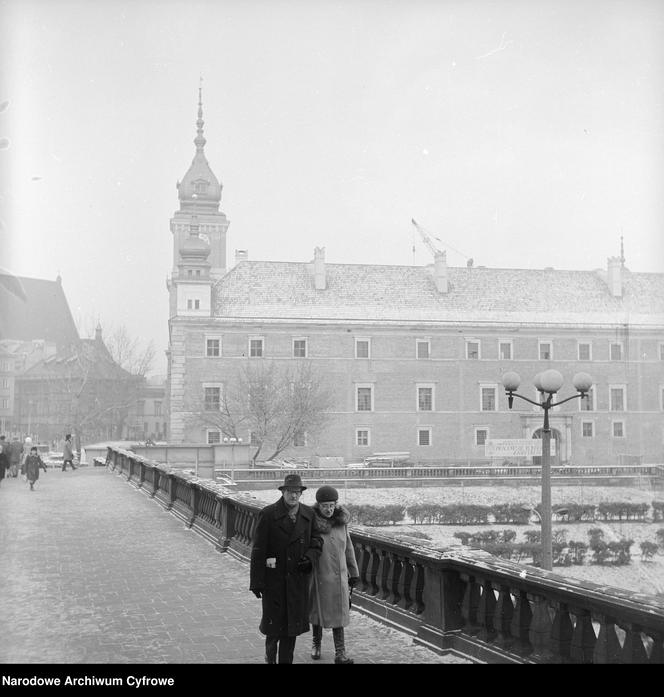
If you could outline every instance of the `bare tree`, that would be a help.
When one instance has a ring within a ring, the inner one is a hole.
[[[130,336],[125,325],[118,325],[105,339],[105,343],[111,356],[118,365],[133,375],[145,377],[151,369],[155,356],[154,342],[152,340],[143,348],[138,338]]]
[[[263,451],[269,452],[268,460],[276,458],[293,444],[298,435],[306,433],[309,438],[314,438],[324,426],[332,400],[331,392],[326,383],[314,370],[310,362],[304,361],[292,365],[280,365],[272,361],[259,361],[248,364],[231,377],[219,392],[218,401],[214,392],[206,404],[204,394],[193,409],[194,421],[220,430],[224,436],[237,438],[250,431],[255,449],[251,458],[254,463]]]

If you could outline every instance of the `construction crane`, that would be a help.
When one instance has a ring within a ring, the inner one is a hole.
[[[447,254],[444,250],[439,249],[436,245],[433,240],[436,240],[442,244],[442,240],[432,235],[424,228],[415,221],[415,219],[410,219],[413,225],[420,235],[423,241],[432,254],[434,258],[439,254]],[[467,259],[467,267],[472,267],[473,263],[473,259],[468,257],[460,251],[448,245],[447,246],[451,249]],[[415,248],[413,244],[413,254],[415,254]]]
[[[434,243],[431,235],[421,226],[414,220],[416,219],[411,219],[411,221],[414,226],[419,233],[423,241],[434,257],[438,254],[445,254],[442,250],[438,249]],[[440,242],[439,238],[434,238],[436,239]]]

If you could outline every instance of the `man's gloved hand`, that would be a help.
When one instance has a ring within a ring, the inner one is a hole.
[[[297,564],[297,568],[300,573],[307,574],[311,572],[313,567],[310,559],[306,557],[303,557],[298,560]]]
[[[351,588],[355,587],[359,582],[361,578],[357,577],[353,576],[354,577],[349,577],[348,582],[350,588]]]
[[[260,590],[254,590],[252,589],[253,594],[259,599],[262,597],[262,591]]]

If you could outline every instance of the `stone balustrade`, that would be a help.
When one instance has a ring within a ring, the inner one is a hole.
[[[353,592],[354,607],[413,636],[416,641],[441,651],[465,654],[485,663],[664,663],[664,598],[586,582],[569,580],[551,572],[503,560],[479,550],[441,549],[411,545],[361,526],[351,526],[351,535],[360,570],[360,582]],[[216,548],[245,561],[249,558],[254,528],[263,505],[252,498],[234,493],[210,480],[204,480],[117,448],[108,448],[107,466],[149,495],[215,544]]]

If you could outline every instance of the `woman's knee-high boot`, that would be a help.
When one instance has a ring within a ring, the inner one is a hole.
[[[345,646],[344,627],[333,628],[333,636],[335,651],[335,658],[334,660],[335,664],[353,664],[354,660],[346,655],[345,650]]]
[[[313,625],[312,628],[313,637],[312,640],[312,644],[311,659],[317,660],[321,658],[322,627],[321,625]]]

